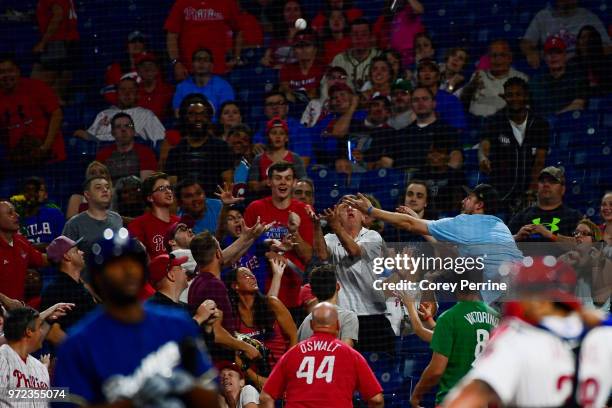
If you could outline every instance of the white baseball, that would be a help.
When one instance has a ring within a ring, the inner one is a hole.
[[[306,29],[307,25],[307,21],[302,18],[300,18],[295,21],[295,28],[299,30],[303,30]]]

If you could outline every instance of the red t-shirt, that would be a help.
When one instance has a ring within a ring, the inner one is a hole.
[[[152,92],[147,92],[141,83],[139,87],[139,96],[137,104],[139,106],[150,110],[161,120],[167,119],[170,109],[171,103],[174,93],[174,87],[158,79],[156,86]]]
[[[167,253],[164,243],[164,237],[167,231],[172,224],[179,221],[180,217],[173,215],[170,216],[170,222],[166,222],[155,217],[152,213],[148,212],[143,215],[133,220],[128,226],[128,230],[131,236],[135,237],[141,241],[145,246],[148,254],[151,259],[159,255]]]
[[[49,23],[53,14],[52,9],[54,5],[61,6],[63,18],[57,31],[50,37],[49,41],[75,41],[79,40],[79,36],[77,20],[77,16],[74,5],[73,0],[39,0],[36,13],[40,31],[43,36],[46,33]]]
[[[278,362],[264,385],[263,390],[273,398],[278,399],[285,395],[286,408],[318,408],[330,405],[331,400],[335,408],[352,408],[353,391],[359,391],[363,400],[368,400],[383,391],[374,374],[361,354],[332,335],[324,333],[315,333],[312,337],[299,343],[290,349]]]
[[[345,37],[339,40],[331,39],[324,42],[324,51],[323,60],[325,64],[330,65],[335,56],[345,51],[351,47],[351,41],[349,37]]]
[[[327,17],[323,11],[320,11],[312,21],[311,26],[315,30],[320,34],[322,34],[327,24]],[[347,26],[353,21],[363,16],[363,11],[358,8],[351,8],[347,10],[346,9],[345,14],[347,18]]]
[[[265,180],[267,177],[267,170],[274,162],[267,154],[263,154],[259,162],[259,174],[260,180]],[[286,155],[283,157],[282,161],[285,161],[289,163],[294,163],[294,153],[288,151]]]
[[[8,146],[13,149],[22,137],[31,136],[44,142],[47,135],[51,114],[60,108],[58,97],[48,85],[41,81],[22,77],[18,81],[14,90],[8,94],[0,91],[0,134],[8,134]],[[53,157],[50,161],[61,161],[66,159],[64,140],[62,134],[58,132],[51,149]]]
[[[239,14],[238,18],[240,27],[243,34],[243,47],[258,47],[263,46],[264,42],[264,36],[263,29],[260,24],[256,17],[244,11]]]
[[[301,221],[298,232],[304,241],[311,245],[313,244],[313,238],[314,230],[312,222],[306,211],[306,205],[299,201],[292,199],[289,208],[282,210],[277,208],[273,205],[271,196],[262,199],[254,201],[247,207],[244,217],[246,225],[250,226],[254,225],[259,216],[262,223],[269,223],[276,221],[277,223],[264,234],[263,239],[276,239],[281,240],[288,232],[287,225],[289,212],[294,212],[300,217]],[[281,281],[281,285],[278,298],[289,308],[299,307],[299,294],[302,283],[302,277],[288,267],[287,267]],[[295,264],[299,269],[304,270],[305,266],[303,262],[293,250],[284,255]],[[270,270],[266,286],[266,293],[271,282],[271,272]]]
[[[28,268],[39,268],[43,266],[44,262],[42,253],[38,251],[20,234],[14,234],[12,247],[4,238],[0,238],[0,292],[11,298],[21,300],[25,300],[25,284],[26,272]]]
[[[289,64],[282,67],[280,71],[280,82],[288,82],[290,87],[293,91],[317,89],[319,88],[321,79],[323,75],[323,69],[319,64],[315,62],[306,74],[303,73],[298,63]]]
[[[133,149],[137,156],[138,156],[139,162],[140,171],[147,170],[157,170],[157,160],[155,154],[152,149],[146,146],[136,143],[134,143]],[[99,151],[96,156],[96,160],[100,162],[105,163],[113,153],[117,151],[117,145],[112,145],[104,148]]]
[[[224,74],[226,70],[225,58],[228,50],[228,31],[236,32],[240,31],[239,18],[239,10],[235,0],[177,0],[171,10],[164,26],[165,31],[179,34],[180,60],[190,69],[191,65],[191,59],[193,52],[200,48],[207,48],[212,51],[214,63],[213,70],[214,74]]]

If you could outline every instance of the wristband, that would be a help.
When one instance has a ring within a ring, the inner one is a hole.
[[[553,234],[550,239],[552,240],[550,241],[556,242],[558,239],[557,235],[555,235]]]
[[[372,215],[371,214],[374,208],[375,207],[372,206],[368,207],[367,212],[368,215]]]

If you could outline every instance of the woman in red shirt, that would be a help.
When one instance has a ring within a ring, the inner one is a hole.
[[[240,267],[230,271],[224,279],[235,315],[239,317],[239,327],[238,332],[262,343],[269,352],[265,364],[265,369],[261,368],[256,372],[251,369],[247,370],[247,375],[260,385],[276,363],[288,349],[297,343],[297,329],[290,313],[281,301],[276,296],[266,296],[260,292],[255,275],[247,267]]]
[[[256,156],[249,170],[248,181],[249,191],[259,193],[267,190],[268,184],[267,169],[274,163],[281,161],[289,162],[294,164],[295,178],[300,179],[306,177],[305,167],[303,161],[299,155],[287,149],[289,138],[288,127],[287,122],[278,117],[270,119],[266,126],[266,133],[268,140],[268,144],[265,152]]]
[[[363,11],[358,8],[352,7],[352,1],[348,0],[328,0],[327,2],[326,9],[318,12],[318,13],[312,21],[311,26],[320,34],[322,34],[330,22],[331,17],[335,11],[339,11],[345,15],[347,19],[346,25],[348,26],[351,22],[359,18],[363,17]]]
[[[293,47],[294,37],[299,31],[295,26],[295,20],[303,17],[300,2],[296,0],[281,0],[277,3],[283,6],[272,8],[281,12],[271,16],[271,19],[274,20],[273,25],[272,39],[270,45],[261,61],[262,65],[276,69],[280,69],[285,64],[290,64],[297,61],[293,52]]]
[[[348,30],[349,26],[348,22],[348,18],[344,12],[340,10],[332,10],[327,21],[327,25],[323,31],[324,39],[324,43],[323,62],[328,65],[330,64],[335,56],[349,49],[351,45],[351,41],[348,35]]]

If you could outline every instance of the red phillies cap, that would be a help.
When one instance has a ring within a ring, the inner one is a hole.
[[[145,51],[137,55],[134,60],[135,60],[135,64],[138,65],[144,62],[153,62],[157,63],[157,58],[155,54],[154,53]]]
[[[216,367],[218,372],[221,373],[222,370],[227,369],[237,372],[243,380],[245,376],[243,370],[234,362],[223,360],[222,360],[214,364]]]
[[[286,121],[281,119],[280,117],[276,116],[277,117],[273,117],[270,121],[269,120],[266,126],[266,134],[268,134],[271,130],[271,129],[276,127],[280,127],[284,129],[286,133],[289,133],[289,130],[288,125]]]
[[[294,46],[316,45],[317,38],[316,33],[311,29],[306,29],[297,33],[294,38],[293,45]]]
[[[149,267],[149,279],[150,283],[154,286],[161,280],[166,277],[171,268],[182,265],[189,260],[187,256],[180,257],[176,257],[173,255],[163,254],[156,257],[150,262]]]
[[[544,45],[544,52],[546,53],[555,50],[565,51],[567,47],[565,41],[561,38],[557,36],[549,36]]]

